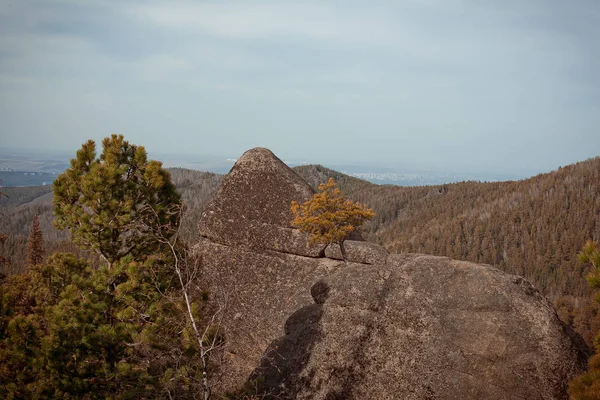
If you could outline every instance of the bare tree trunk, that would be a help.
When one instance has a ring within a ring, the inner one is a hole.
[[[202,376],[203,396],[204,400],[209,400],[211,393],[210,385],[208,379],[208,364],[207,362],[208,352],[204,343],[204,334],[200,333],[192,309],[192,303],[188,291],[188,286],[184,281],[183,275],[179,263],[180,260],[174,245],[168,242],[175,260],[174,268],[179,280],[184,299],[188,313],[188,317],[194,332],[194,335],[199,345],[202,368]]]
[[[173,257],[173,269],[178,279],[185,304],[187,312],[187,318],[192,328],[194,337],[197,342],[200,354],[200,358],[202,371],[202,389],[203,393],[202,398],[205,400],[210,400],[212,393],[208,374],[209,362],[209,358],[212,352],[220,348],[218,332],[221,321],[219,315],[227,305],[219,303],[218,309],[212,314],[203,331],[199,327],[198,322],[194,316],[192,294],[190,290],[199,268],[199,263],[197,259],[188,255],[185,250],[180,251],[177,244],[183,210],[180,207],[176,212],[180,213],[174,235],[166,238],[161,229],[156,232],[156,238],[159,242],[167,246]],[[158,221],[158,216],[155,210],[151,210],[154,216]],[[216,331],[210,334],[210,329],[214,327],[216,322]]]

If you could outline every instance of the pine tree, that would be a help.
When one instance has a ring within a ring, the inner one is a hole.
[[[97,251],[110,265],[128,255],[139,258],[152,253],[156,246],[154,238],[157,232],[166,237],[171,235],[179,214],[173,211],[173,206],[179,206],[181,201],[169,174],[158,161],[148,161],[144,147],[132,145],[125,141],[122,135],[114,135],[103,140],[103,152],[97,159],[95,142],[91,140],[85,143],[77,153],[77,157],[71,160],[71,167],[58,177],[54,183],[54,205],[55,225],[60,229],[69,228],[73,242],[84,248]]]
[[[210,394],[206,382],[207,361],[206,344],[195,339],[193,330],[205,306],[191,300],[190,286],[183,280],[181,266],[187,262],[180,258],[179,245],[170,239],[178,229],[181,218],[181,201],[167,171],[156,161],[147,161],[144,148],[129,144],[120,136],[114,135],[103,140],[103,153],[96,159],[94,141],[88,141],[78,152],[69,169],[54,183],[54,211],[58,228],[69,229],[74,242],[84,248],[98,252],[108,264],[94,270],[67,255],[53,255],[47,264],[33,268],[31,272],[38,288],[34,291],[44,306],[34,309],[45,330],[31,365],[39,367],[36,391],[54,391],[56,396],[77,397],[90,392],[99,398],[193,398],[199,391]],[[15,344],[23,338],[17,334]]]
[[[56,225],[69,229],[74,241],[82,247],[101,254],[108,264],[94,267],[71,254],[54,253],[45,262],[37,263],[36,239],[40,224],[35,218],[29,243],[31,266],[24,274],[12,276],[0,284],[0,398],[197,398],[200,392],[205,399],[210,398],[209,359],[222,340],[213,326],[215,314],[206,318],[206,298],[195,285],[189,285],[201,266],[186,256],[185,245],[178,243],[176,235],[181,220],[182,204],[168,173],[155,161],[147,161],[144,149],[127,143],[120,135],[103,140],[104,151],[97,159],[93,141],[84,144],[69,168],[54,185]]]
[[[27,264],[31,266],[40,264],[43,262],[45,254],[44,248],[43,237],[40,227],[39,218],[36,214],[33,219],[27,245]]]
[[[318,185],[319,192],[314,195],[312,199],[302,204],[292,201],[291,210],[294,216],[292,225],[312,235],[312,242],[327,243],[339,243],[343,259],[346,261],[346,254],[344,246],[344,242],[350,234],[366,221],[372,219],[375,215],[373,211],[365,205],[353,202],[342,195],[334,180],[330,178],[327,184]]]

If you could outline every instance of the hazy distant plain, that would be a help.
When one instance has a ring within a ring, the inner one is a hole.
[[[484,181],[501,181],[527,178],[533,174],[527,171],[513,172],[501,172],[487,171],[483,168],[477,171],[443,170],[418,166],[390,165],[381,165],[357,162],[341,164],[331,163],[324,160],[318,164],[378,184],[392,184],[404,186],[410,186],[433,185],[471,180]],[[46,152],[18,149],[0,150],[0,178],[5,186],[26,186],[48,184],[52,182],[52,175],[56,176],[69,167],[69,160],[75,155],[67,152]],[[149,154],[150,157],[161,161],[166,168],[178,167],[224,174],[228,172],[236,161],[234,157],[203,155],[194,156],[181,154]],[[306,164],[313,164],[306,161],[294,160],[283,160],[290,167]],[[37,172],[37,175],[23,174]]]

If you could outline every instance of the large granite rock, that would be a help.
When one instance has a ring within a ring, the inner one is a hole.
[[[315,303],[297,310],[286,322],[284,335],[273,341],[265,353],[261,366],[255,370],[252,378],[260,382],[262,391],[293,399],[516,399],[567,399],[566,389],[569,379],[581,371],[585,363],[585,354],[571,339],[549,302],[524,279],[503,273],[492,267],[438,257],[414,255],[390,255],[387,263],[378,267],[356,264],[341,267],[316,283],[312,290]]]
[[[291,200],[304,201],[312,195],[312,189],[266,149],[255,149],[248,152],[237,162],[199,224],[203,239],[194,247],[203,257],[203,276],[218,301],[227,305],[222,315],[225,338],[223,373],[215,383],[216,393],[236,389],[247,383],[259,393],[267,393],[278,398],[328,399],[565,399],[568,380],[584,368],[587,348],[559,320],[551,305],[523,278],[506,274],[492,267],[425,255],[394,255],[375,245],[349,241],[349,262],[342,262],[335,245],[325,251],[308,243],[309,237],[289,227]]]
[[[207,207],[203,214],[198,227],[200,235],[219,243],[242,246],[258,249],[269,249],[287,253],[316,257],[322,256],[325,246],[311,243],[309,235],[292,228],[290,223],[293,218],[290,208],[292,201],[304,202],[314,195],[312,188],[269,150],[262,148],[256,148],[248,151],[239,158],[229,173],[224,179],[214,199]]]
[[[260,364],[264,352],[272,341],[283,334],[283,327],[288,317],[296,310],[313,303],[310,291],[316,280],[326,277],[335,271],[342,262],[326,258],[303,257],[290,254],[263,250],[259,251],[241,246],[227,246],[203,239],[194,247],[195,251],[202,255],[203,269],[203,278],[208,285],[215,301],[222,305],[226,305],[221,316],[225,338],[222,374],[215,383],[217,393],[235,390],[242,386],[256,367]]]

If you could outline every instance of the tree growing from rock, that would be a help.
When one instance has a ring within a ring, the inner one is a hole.
[[[144,147],[130,144],[120,135],[113,135],[103,140],[103,151],[99,158],[96,157],[96,146],[94,141],[90,140],[83,145],[67,170],[57,178],[54,184],[54,205],[55,225],[60,229],[69,228],[73,242],[85,248],[97,251],[110,265],[130,254],[134,257],[152,252],[156,245],[154,238],[159,229],[173,229],[178,214],[170,212],[170,207],[181,203],[180,197],[168,173],[157,160],[148,161]],[[158,223],[149,223],[156,218],[146,218],[148,212],[158,216]],[[173,232],[158,232],[162,235],[169,236]]]
[[[334,243],[339,244],[343,260],[347,260],[344,242],[348,236],[364,223],[375,216],[374,212],[365,205],[358,202],[353,202],[342,195],[334,180],[330,178],[328,183],[319,185],[317,193],[309,200],[301,204],[292,200],[291,208],[294,218],[291,223],[301,230],[311,234],[313,242],[329,244]]]
[[[45,253],[44,249],[43,236],[40,227],[39,218],[36,214],[33,219],[28,240],[27,247],[27,264],[31,266],[41,264],[44,260]]]
[[[600,399],[600,334],[598,334],[594,340],[595,346],[595,354],[588,360],[588,371],[570,382],[569,387],[569,393],[572,400],[596,400]],[[578,254],[579,261],[592,267],[592,269],[586,278],[590,287],[595,290],[600,289],[600,247],[598,242],[589,240]],[[600,303],[600,293],[596,293],[595,300]]]

